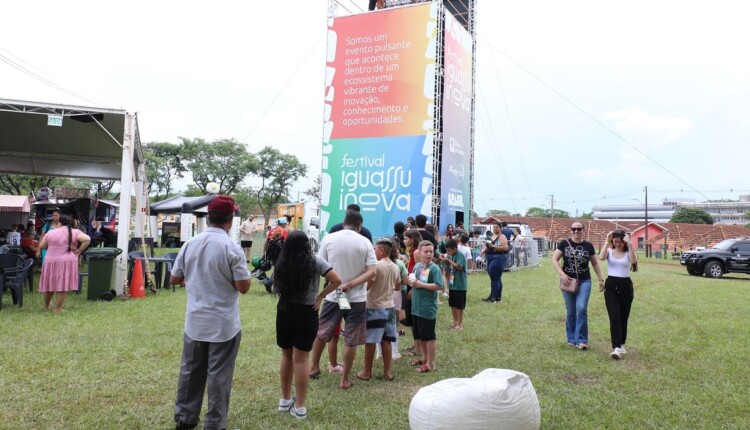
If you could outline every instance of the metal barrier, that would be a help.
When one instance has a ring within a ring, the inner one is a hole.
[[[506,270],[513,271],[531,267],[539,266],[541,258],[539,250],[539,241],[525,238],[519,241],[515,241],[511,250],[508,254]],[[481,251],[485,248],[485,238],[475,239],[471,238],[469,243],[472,253],[473,260],[471,266],[471,273],[476,273],[486,271],[486,259]]]

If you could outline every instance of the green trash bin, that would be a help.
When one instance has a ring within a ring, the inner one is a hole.
[[[91,248],[86,252],[89,263],[89,269],[87,295],[87,300],[100,300],[105,293],[109,293],[112,289],[113,276],[116,257],[122,253],[122,250],[118,248],[105,248]]]

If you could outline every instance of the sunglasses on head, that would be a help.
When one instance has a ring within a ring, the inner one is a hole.
[[[576,232],[576,231],[579,232],[583,231],[583,227],[573,227],[572,226],[571,231]]]

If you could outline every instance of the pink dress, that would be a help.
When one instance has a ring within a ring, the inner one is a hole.
[[[80,231],[76,229],[71,229],[72,235],[72,240],[69,248],[68,243],[68,227],[60,227],[48,232],[45,236],[48,246],[40,280],[39,287],[40,292],[59,292],[76,291],[78,288],[78,255],[72,251],[78,244],[78,235]]]

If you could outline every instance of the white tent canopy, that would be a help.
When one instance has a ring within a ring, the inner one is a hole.
[[[144,213],[144,191],[145,169],[138,128],[137,116],[122,110],[0,99],[0,173],[119,180],[121,185],[118,238],[118,247],[126,250],[129,236],[131,197],[136,196],[138,214]],[[125,283],[126,256],[121,254],[117,259],[116,282],[115,289],[121,294]],[[143,219],[136,223],[136,230],[143,225]]]

